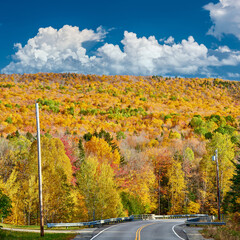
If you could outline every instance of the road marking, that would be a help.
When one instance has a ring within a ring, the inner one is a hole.
[[[141,240],[141,236],[140,233],[141,235],[141,230],[146,227],[150,225],[156,224],[158,223],[149,223],[151,224],[147,224],[143,226],[142,226],[139,228],[138,229],[136,233],[136,235],[135,240]]]
[[[174,229],[175,226],[180,225],[182,224],[177,224],[173,226],[172,229],[172,230],[177,237],[182,240],[186,240],[184,239],[177,234]]]
[[[116,226],[116,225],[112,226],[111,226],[107,228],[106,228],[101,231],[96,235],[91,238],[90,240],[93,240],[94,239],[102,233],[107,230]]]

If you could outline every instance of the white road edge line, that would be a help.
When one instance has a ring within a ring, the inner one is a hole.
[[[177,237],[182,240],[186,240],[184,239],[177,234],[174,229],[175,226],[180,225],[182,224],[177,224],[173,226],[172,229],[172,230]]]
[[[115,226],[114,224],[114,226],[110,226],[110,227],[104,229],[90,239],[91,240],[95,239],[96,237],[100,235],[100,234],[106,230],[111,228]]]
[[[102,233],[107,230],[111,228],[116,227],[116,225],[119,225],[117,224],[115,225],[114,225],[104,229],[90,239],[91,240],[95,239],[97,237]],[[127,223],[123,223],[121,224],[125,224]]]

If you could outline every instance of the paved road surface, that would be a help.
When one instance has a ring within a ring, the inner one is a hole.
[[[165,219],[163,220],[155,220],[143,221],[139,221],[124,223],[112,226],[104,230],[97,235],[92,238],[92,240],[129,240],[173,240],[186,239],[183,237],[179,237],[178,234],[181,235],[181,233],[176,233],[175,227],[173,232],[174,225],[183,224],[185,219],[171,219],[167,220]]]

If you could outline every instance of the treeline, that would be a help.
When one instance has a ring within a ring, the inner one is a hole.
[[[37,170],[35,102],[39,103],[42,140],[44,207],[45,222],[62,221],[81,221],[142,213],[206,213],[217,214],[216,181],[216,167],[211,158],[217,148],[219,153],[220,177],[220,185],[223,211],[228,212],[239,211],[239,167],[240,119],[240,83],[235,81],[227,81],[219,79],[177,78],[122,76],[103,76],[74,74],[41,73],[37,74],[9,75],[0,74],[0,203],[0,213],[5,222],[20,224],[35,224],[39,221],[37,184]]]
[[[234,212],[239,211],[239,164],[236,160],[236,152],[239,142],[233,137],[234,133],[213,131],[210,139],[205,140],[200,136],[201,140],[195,138],[183,139],[178,134],[170,133],[167,138],[146,140],[143,135],[123,136],[115,140],[108,131],[100,130],[92,133],[88,132],[78,139],[78,142],[74,141],[71,135],[65,135],[59,139],[48,134],[41,135],[42,159],[44,215],[45,222],[64,222],[87,221],[134,214],[147,213],[173,214],[192,213],[206,213],[217,214],[216,191],[216,172],[215,163],[210,160],[216,148],[219,152],[220,180],[221,195],[224,200],[223,211],[228,212]],[[35,137],[29,133],[22,135],[17,131],[6,138],[0,138],[0,187],[2,194],[8,198],[10,207],[2,215],[5,223],[22,224],[39,224],[37,149],[37,143]],[[192,119],[191,124],[197,119]]]
[[[41,124],[42,130],[53,135],[58,134],[62,135],[67,132],[80,137],[87,132],[92,132],[100,127],[113,134],[120,132],[130,134],[145,132],[147,138],[154,138],[166,131],[170,131],[177,127],[178,132],[186,137],[192,133],[188,126],[189,122],[194,115],[209,116],[213,114],[226,117],[231,116],[239,123],[240,110],[239,105],[240,83],[236,81],[226,81],[219,79],[195,79],[151,77],[123,76],[104,76],[75,74],[39,73],[38,74],[8,75],[0,74],[0,132],[4,137],[16,131],[34,133],[36,128],[35,123],[34,103],[38,101],[41,112],[41,116],[44,120]]]

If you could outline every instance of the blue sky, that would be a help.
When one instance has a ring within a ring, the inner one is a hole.
[[[105,0],[99,1],[60,0],[24,1],[9,0],[1,2],[0,29],[0,65],[1,73],[69,72],[101,74],[112,74],[183,76],[214,77],[240,80],[240,19],[239,15],[240,7],[240,0],[203,0],[199,1],[185,0],[157,0],[139,1],[134,0],[110,1]]]

